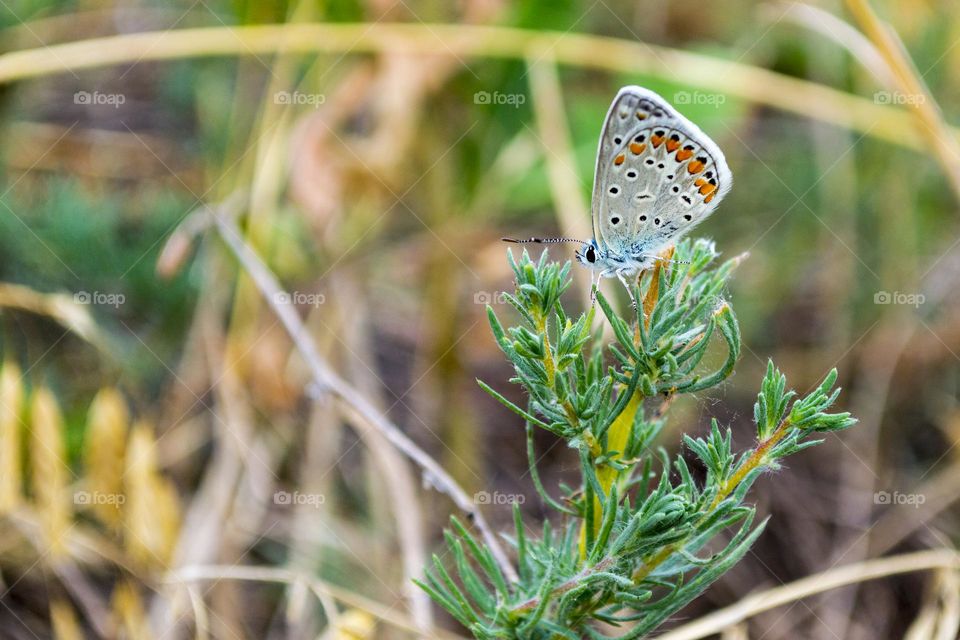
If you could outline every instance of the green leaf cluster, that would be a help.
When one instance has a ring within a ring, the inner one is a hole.
[[[786,456],[818,443],[810,434],[844,429],[856,422],[848,413],[828,413],[838,396],[835,370],[812,392],[801,398],[787,387],[785,378],[770,362],[754,409],[758,440],[747,451],[734,451],[730,429],[713,422],[708,434],[682,439],[693,458],[670,454],[655,445],[674,397],[716,387],[732,374],[742,343],[735,314],[723,294],[738,259],[721,262],[712,242],[684,240],[677,246],[672,259],[640,277],[632,293],[640,303],[626,316],[618,314],[599,291],[596,305],[575,319],[565,312],[559,298],[570,285],[569,264],[560,265],[543,256],[535,263],[525,251],[518,262],[509,254],[517,291],[505,297],[519,315],[519,322],[506,328],[491,308],[487,311],[495,339],[515,370],[511,381],[525,389],[526,403],[521,407],[482,381],[481,387],[525,421],[531,477],[541,499],[559,514],[558,525],[546,520],[532,536],[514,504],[514,530],[508,538],[515,552],[518,580],[509,582],[490,551],[456,518],[445,535],[447,554],[436,557],[420,586],[478,638],[638,638],[650,633],[732,567],[747,552],[764,528],[745,496],[756,479]],[[540,427],[563,439],[579,458],[582,483],[551,496],[537,474],[533,434]],[[594,326],[597,307],[605,317],[612,339],[605,341],[602,329]]]

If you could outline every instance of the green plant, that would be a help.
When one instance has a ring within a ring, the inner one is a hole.
[[[684,443],[703,470],[703,481],[695,481],[691,462],[654,445],[673,397],[718,386],[731,374],[740,350],[740,332],[732,308],[721,297],[737,259],[719,264],[712,242],[686,240],[676,247],[676,262],[644,274],[635,286],[634,295],[641,303],[629,319],[619,316],[599,291],[596,300],[611,327],[615,342],[604,347],[601,334],[593,329],[595,306],[575,320],[564,312],[559,297],[569,285],[569,263],[561,266],[543,257],[535,264],[525,252],[518,264],[509,256],[516,278],[516,293],[506,298],[521,316],[521,323],[506,330],[490,307],[487,313],[496,338],[528,396],[527,408],[520,407],[481,381],[482,388],[525,420],[531,478],[541,498],[562,516],[559,526],[545,521],[539,538],[528,537],[518,507],[514,505],[515,533],[510,541],[515,551],[519,580],[510,582],[489,552],[456,517],[445,537],[454,572],[437,556],[421,587],[478,638],[559,638],[604,637],[639,638],[652,631],[726,572],[749,550],[766,523],[754,524],[755,509],[743,502],[750,487],[764,471],[778,469],[779,459],[820,442],[810,434],[845,429],[856,422],[848,413],[826,413],[838,396],[834,369],[811,394],[801,398],[786,389],[786,379],[770,362],[755,407],[757,443],[746,452],[734,452],[730,432],[715,421],[704,437],[683,436]],[[582,483],[575,489],[564,487],[560,499],[550,497],[538,477],[533,440],[534,427],[559,435],[579,455]],[[725,342],[726,355],[717,368],[706,367],[715,334]]]

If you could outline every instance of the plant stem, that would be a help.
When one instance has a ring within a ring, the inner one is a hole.
[[[756,449],[732,476],[725,482],[701,520],[707,519],[713,511],[737,486],[750,472],[764,463],[768,452],[789,432],[790,421],[786,419],[781,423],[770,437],[759,443]],[[687,542],[686,540],[664,547],[634,572],[632,579],[636,584],[641,581]],[[577,586],[581,580],[595,573],[607,570],[617,559],[612,556],[608,556],[596,564],[583,570],[575,576],[552,590],[549,597],[561,595]],[[511,616],[534,609],[540,604],[540,597],[535,597],[521,603],[509,611]]]
[[[549,597],[552,597],[563,594],[577,586],[583,579],[597,572],[605,571],[609,566],[615,562],[615,557],[608,556],[596,564],[583,570],[575,576],[554,588],[550,593]],[[509,613],[511,616],[534,609],[540,604],[540,597],[534,597],[515,606]]]
[[[752,471],[764,463],[768,452],[789,430],[789,419],[785,419],[767,439],[761,442],[750,456],[737,470],[731,477],[724,482],[700,522],[708,519],[715,509],[739,484]],[[635,572],[632,577],[635,582],[639,582],[647,576],[663,562],[686,543],[689,538],[665,547]]]
[[[731,493],[748,474],[763,463],[767,454],[771,448],[779,442],[789,429],[790,422],[787,418],[778,427],[771,436],[762,442],[758,446],[748,459],[728,480],[724,482],[720,490],[710,506],[710,512]]]

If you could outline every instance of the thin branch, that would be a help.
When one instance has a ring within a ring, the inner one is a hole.
[[[283,324],[298,351],[309,367],[319,391],[329,393],[345,405],[348,410],[377,430],[402,452],[423,469],[431,485],[451,498],[459,509],[467,513],[493,554],[500,568],[510,581],[516,582],[518,578],[516,571],[508,559],[497,537],[471,497],[433,458],[419,447],[362,395],[336,374],[321,357],[313,340],[293,306],[279,303],[286,296],[274,275],[245,241],[233,220],[219,211],[208,208],[208,215],[212,216],[219,233],[258,288],[267,303]]]

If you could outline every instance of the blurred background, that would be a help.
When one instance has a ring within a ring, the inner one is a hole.
[[[736,375],[717,392],[678,402],[661,444],[675,452],[682,433],[703,433],[713,416],[733,428],[739,449],[753,441],[752,406],[768,357],[805,393],[836,365],[845,390],[839,402],[862,422],[757,483],[753,498],[772,521],[751,554],[681,615],[680,624],[768,588],[880,555],[953,546],[960,535],[960,388],[960,244],[957,237],[960,164],[954,120],[960,118],[960,4],[946,0],[876,1],[873,9],[897,31],[877,29],[864,2],[465,0],[454,3],[402,0],[144,2],[0,0],[0,328],[0,628],[4,637],[407,638],[433,623],[429,637],[464,633],[409,583],[439,544],[454,503],[360,416],[324,395],[273,310],[203,214],[209,207],[232,219],[289,293],[274,304],[297,311],[328,366],[453,475],[497,529],[511,520],[509,501],[520,501],[532,527],[545,515],[527,472],[523,424],[475,385],[480,378],[510,397],[520,397],[486,323],[487,303],[507,322],[514,316],[499,293],[512,287],[501,236],[590,235],[589,194],[601,120],[619,86],[637,83],[659,92],[719,143],[736,177],[733,191],[695,235],[712,237],[726,257],[748,252],[728,294],[743,329],[745,348]],[[960,604],[960,580],[953,571],[927,571],[862,582],[771,610],[724,632],[731,639],[921,637],[950,628]],[[574,454],[542,433],[536,442],[547,489],[577,476]],[[574,266],[576,285],[564,297],[569,312],[587,308],[588,273]],[[560,246],[550,256],[572,260],[574,248]]]

